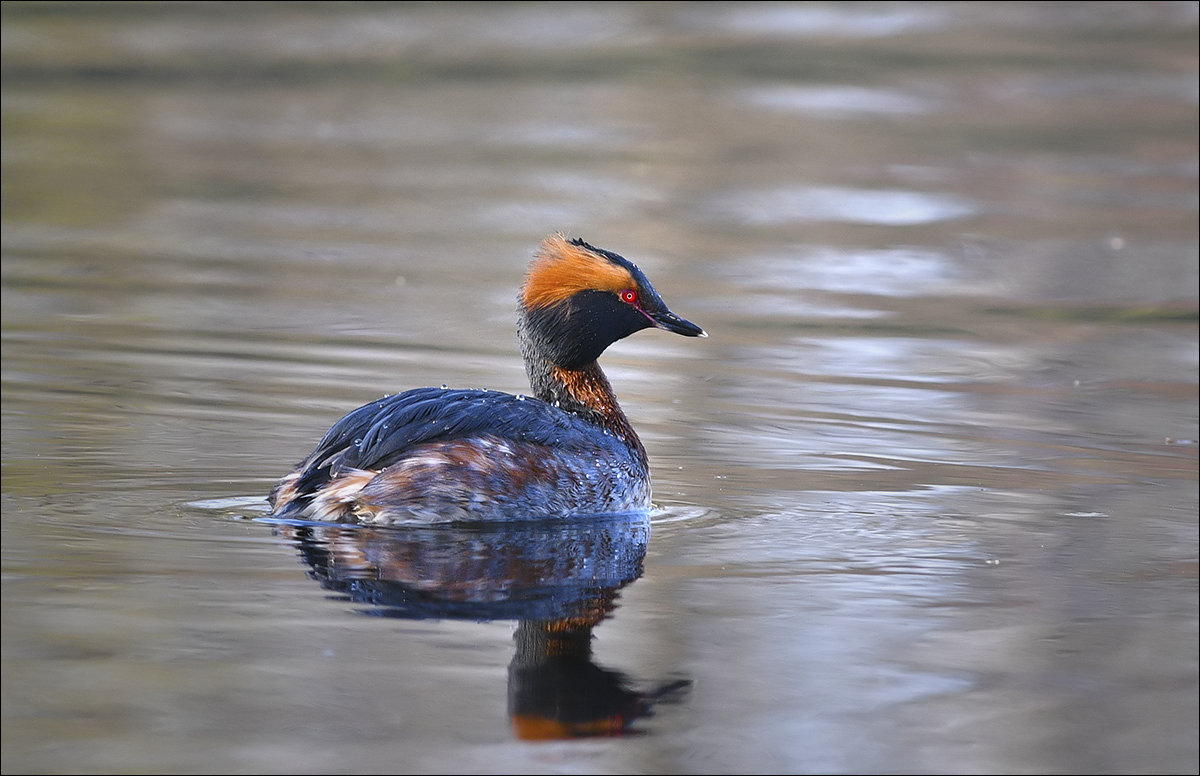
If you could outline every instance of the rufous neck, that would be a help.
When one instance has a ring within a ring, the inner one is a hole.
[[[644,460],[646,451],[622,410],[607,378],[595,360],[570,369],[552,361],[549,354],[557,350],[545,344],[552,338],[522,306],[518,320],[518,337],[527,373],[534,396],[588,421],[623,439]]]
[[[607,378],[597,363],[593,362],[579,369],[570,370],[526,357],[527,372],[535,396],[564,410],[577,415],[609,431],[644,453],[641,442],[621,408]]]

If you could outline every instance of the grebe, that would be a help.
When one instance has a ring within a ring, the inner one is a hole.
[[[409,523],[528,519],[642,510],[650,507],[651,488],[646,450],[620,407],[597,359],[609,345],[644,328],[655,327],[690,337],[707,337],[703,329],[671,312],[640,269],[618,254],[557,234],[545,238],[529,267],[518,301],[518,337],[533,397],[479,389],[418,388],[380,399],[355,409],[332,426],[312,453],[270,491],[273,516],[382,525]]]

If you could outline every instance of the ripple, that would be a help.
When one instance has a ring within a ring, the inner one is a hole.
[[[864,38],[889,36],[935,28],[946,24],[946,17],[936,9],[908,5],[881,8],[877,6],[869,8],[846,5],[768,3],[762,4],[739,5],[731,10],[728,26],[740,32],[756,35],[791,38],[806,38],[830,36],[853,38]]]
[[[925,294],[964,282],[966,273],[945,254],[933,250],[904,247],[867,250],[843,250],[820,246],[799,246],[789,255],[772,255],[746,258],[736,274],[731,272],[731,281],[741,285],[778,291],[823,291],[884,296],[908,296]],[[855,317],[863,315],[860,310]]]
[[[762,190],[733,192],[717,199],[709,206],[716,216],[754,226],[775,226],[790,223],[826,221],[894,226],[920,225],[969,217],[977,212],[976,204],[964,198],[947,194],[936,194],[896,189],[855,189],[836,187],[814,187],[802,186]]]
[[[745,99],[755,106],[770,109],[833,118],[865,114],[888,115],[917,115],[932,112],[933,105],[926,100],[897,90],[838,85],[824,86],[802,86],[780,85],[748,90],[745,94]]]
[[[660,526],[698,521],[713,517],[717,514],[711,509],[702,506],[682,505],[671,505],[656,508],[651,516],[651,526]]]
[[[269,511],[267,503],[262,494],[252,495],[205,499],[188,502],[183,505],[188,508],[207,511],[216,511],[221,512],[234,510],[261,513],[265,513]]]

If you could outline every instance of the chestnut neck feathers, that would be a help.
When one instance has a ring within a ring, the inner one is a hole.
[[[536,396],[620,435],[641,450],[641,444],[617,402],[614,393],[596,360],[611,343],[645,328],[657,327],[688,336],[706,336],[701,328],[672,314],[638,267],[617,254],[556,234],[544,239],[530,266],[519,299],[518,334],[530,384]]]

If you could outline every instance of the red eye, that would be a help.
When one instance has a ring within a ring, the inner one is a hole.
[[[638,296],[636,290],[628,289],[621,292],[619,295],[621,301],[627,304],[635,304],[638,300]]]

